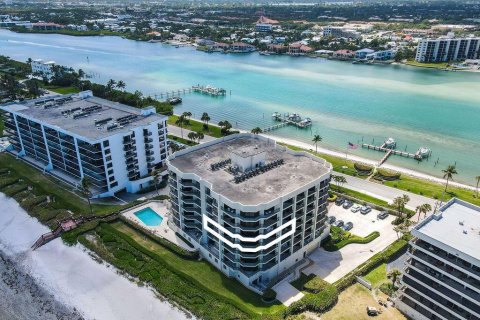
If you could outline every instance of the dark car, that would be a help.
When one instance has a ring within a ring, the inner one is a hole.
[[[335,202],[336,205],[341,206],[345,201],[345,199],[340,197],[339,196]]]
[[[382,220],[388,217],[388,215],[389,215],[387,211],[383,211],[377,215],[377,218]]]
[[[343,220],[338,220],[335,224],[335,226],[341,228],[344,224]]]
[[[351,222],[347,222],[343,227],[344,230],[347,231],[351,230],[353,227],[353,223]]]
[[[329,216],[327,221],[329,224],[333,224],[336,220],[336,217],[334,216]]]
[[[348,209],[353,206],[353,202],[348,200],[346,200],[343,204],[343,208],[346,209]]]

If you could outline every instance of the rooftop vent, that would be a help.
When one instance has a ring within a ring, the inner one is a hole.
[[[464,221],[459,221],[459,225],[463,226],[464,225]]]
[[[467,230],[463,230],[463,233],[466,234],[468,233]]]

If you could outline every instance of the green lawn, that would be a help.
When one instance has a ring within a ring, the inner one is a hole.
[[[207,135],[218,138],[222,137],[221,129],[217,126],[210,123],[209,122],[209,127],[208,131],[205,131],[203,127],[203,123],[198,121],[193,120],[189,120],[191,124],[187,125],[184,125],[183,128],[186,129],[197,132],[201,132]],[[175,124],[179,116],[177,115],[171,115],[168,120],[168,124],[170,125],[179,126]]]
[[[238,304],[246,308],[255,314],[275,314],[283,310],[284,306],[278,302],[271,304],[262,303],[261,297],[245,287],[235,280],[227,277],[218,271],[209,263],[205,261],[195,261],[183,259],[174,254],[160,245],[143,236],[135,230],[123,223],[115,223],[112,226],[119,231],[127,235],[137,242],[138,244],[162,257],[166,263],[176,270],[195,278],[199,282],[206,288],[233,301]]]
[[[438,68],[442,69],[446,68],[448,64],[447,62],[431,63],[426,63],[418,62],[414,60],[410,60],[406,62],[406,65],[414,66],[418,67],[431,68]]]
[[[48,85],[50,86],[45,86],[45,89],[61,94],[64,94],[77,93],[81,91],[78,88],[74,87],[62,87],[54,86]]]
[[[383,184],[396,188],[435,199],[441,199],[443,191],[446,187],[442,184],[402,174],[399,180],[393,181],[385,181]],[[480,198],[475,197],[475,191],[470,190],[453,186],[449,186],[448,193],[445,193],[445,202],[454,197],[461,199],[480,206]]]
[[[363,277],[365,280],[369,281],[372,285],[372,287],[376,288],[380,286],[382,284],[388,281],[387,276],[386,266],[388,266],[384,263],[371,271]]]
[[[339,187],[336,186],[332,187],[333,192],[334,191],[338,191],[343,194],[353,197],[361,201],[363,201],[375,204],[380,206],[387,207],[389,206],[388,202],[359,192],[348,189],[344,187]]]

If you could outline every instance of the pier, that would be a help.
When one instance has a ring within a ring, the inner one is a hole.
[[[192,86],[192,88],[191,88],[194,92],[198,92],[200,93],[209,95],[214,96],[225,96],[226,94],[226,89],[222,88],[218,88],[207,85],[206,86],[202,85],[198,85],[196,86]]]
[[[431,150],[424,147],[420,147],[415,153],[411,153],[404,151],[396,150],[396,142],[392,138],[388,138],[381,146],[376,146],[372,144],[362,143],[362,148],[364,148],[382,152],[386,152],[383,158],[379,161],[378,166],[380,166],[387,161],[388,158],[392,155],[396,155],[409,158],[412,158],[416,160],[421,161],[426,158],[428,159],[431,155]]]
[[[187,88],[185,89],[181,89],[164,92],[156,94],[153,94],[154,98],[157,100],[159,99],[157,98],[163,99],[164,97],[166,98],[170,98],[176,96],[183,95],[181,94],[185,95],[192,92],[192,88]],[[150,96],[152,96],[151,94]]]
[[[276,111],[273,115],[272,113],[272,118],[276,121],[281,122],[278,124],[274,125],[262,129],[262,132],[267,132],[275,130],[284,127],[288,125],[293,125],[299,128],[306,128],[311,126],[312,125],[312,121],[311,119],[307,117],[303,120],[300,115],[296,113],[288,114],[290,113],[283,114],[283,115],[277,112]]]

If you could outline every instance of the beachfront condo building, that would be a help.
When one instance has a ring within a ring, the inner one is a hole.
[[[45,61],[41,59],[36,59],[31,62],[31,68],[32,74],[40,78],[40,79],[45,78],[50,81],[53,76],[54,75],[53,70],[55,63],[54,61]]]
[[[413,238],[410,243],[405,267],[401,281],[401,285],[395,305],[410,318],[418,320],[440,319],[445,320],[455,319],[468,320],[480,319],[480,208],[469,203],[457,199],[453,199],[447,203],[436,213],[430,216],[412,229]]]
[[[423,39],[419,41],[417,48],[415,60],[419,62],[431,63],[434,62],[445,62],[470,59],[476,59],[480,58],[480,37],[460,38],[454,38],[442,37],[437,39]]]
[[[84,91],[77,94],[52,96],[16,103],[11,103],[0,106],[5,120],[5,132],[8,136],[11,144],[9,148],[10,152],[40,169],[53,175],[74,186],[78,186],[83,178],[87,177],[91,184],[93,197],[102,197],[111,196],[120,191],[135,192],[150,185],[152,180],[151,171],[163,166],[167,157],[166,116],[157,114],[154,107],[140,109],[94,97],[91,91]]]
[[[328,190],[332,165],[324,160],[304,152],[296,152],[279,145],[275,141],[256,135],[243,133],[229,136],[176,152],[167,159],[169,178],[172,218],[168,220],[172,228],[189,240],[210,263],[228,276],[236,279],[252,290],[261,293],[272,282],[298,263],[319,246],[321,240],[329,234],[329,227],[326,222]]]

